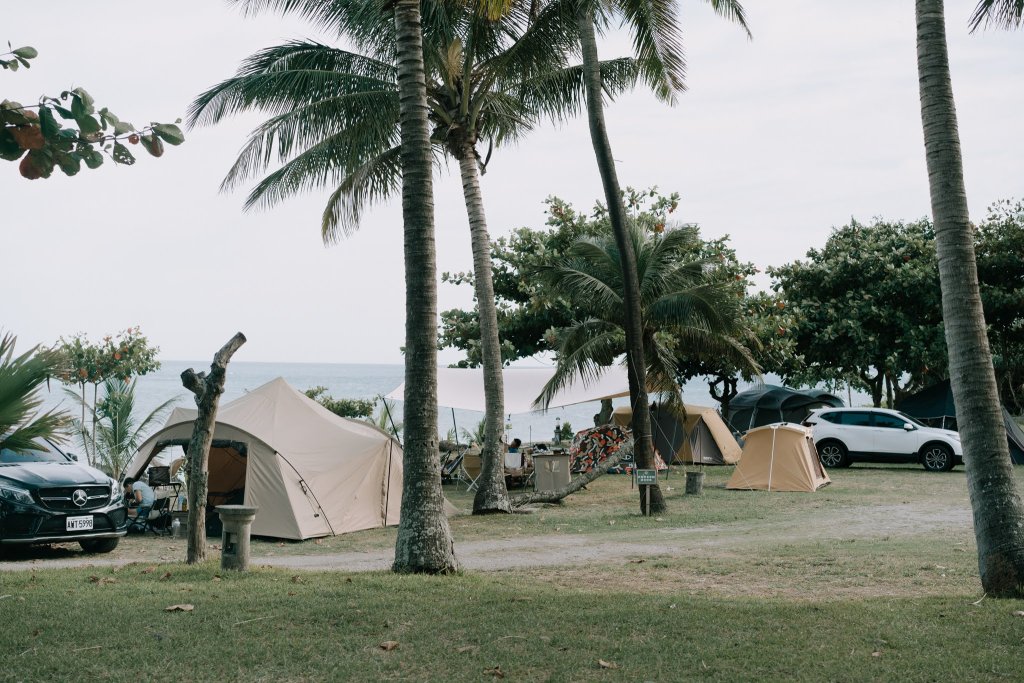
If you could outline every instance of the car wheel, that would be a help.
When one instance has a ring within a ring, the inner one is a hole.
[[[84,540],[79,542],[83,550],[87,553],[108,553],[113,551],[119,544],[120,538],[109,538],[105,539]]]
[[[952,453],[948,446],[937,444],[929,444],[922,450],[921,459],[923,465],[926,470],[936,472],[942,472],[951,470],[954,466],[954,461]]]
[[[848,452],[846,448],[841,442],[835,441],[825,441],[817,445],[817,449],[820,461],[825,468],[836,468],[847,467],[851,464]]]

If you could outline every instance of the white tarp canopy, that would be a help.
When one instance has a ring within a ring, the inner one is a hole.
[[[208,505],[239,501],[260,508],[252,525],[252,534],[289,539],[303,539],[398,524],[402,489],[402,449],[398,442],[370,423],[337,416],[278,378],[222,406],[218,412],[210,455]],[[175,409],[164,426],[146,441],[126,469],[126,474],[138,478],[163,450],[188,444],[197,414],[197,410]]]
[[[485,405],[483,374],[482,369],[438,368],[438,405],[458,409],[485,412]],[[629,395],[627,372],[622,365],[607,367],[598,379],[587,382],[577,380],[557,393],[548,408],[554,408]],[[505,368],[503,374],[505,414],[522,414],[537,411],[534,402],[554,373],[554,368]],[[387,395],[387,399],[404,400],[404,383]]]

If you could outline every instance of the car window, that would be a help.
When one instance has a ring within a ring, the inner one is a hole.
[[[899,412],[899,415],[904,419],[918,426],[927,426],[916,418],[909,415],[903,412]]]
[[[820,419],[833,423],[838,423],[840,414],[835,412],[825,412],[820,414],[819,415]]]
[[[30,462],[67,462],[68,460],[64,455],[54,449],[34,449],[21,452],[17,452],[11,449],[5,448],[0,450],[0,464],[14,464]]]
[[[840,417],[840,424],[848,426],[871,426],[871,418],[870,413],[854,411],[838,413]]]
[[[906,422],[899,417],[892,415],[881,413],[876,413],[873,415],[874,419],[874,427],[897,429],[903,429]]]

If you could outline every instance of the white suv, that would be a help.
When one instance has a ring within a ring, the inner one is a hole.
[[[928,471],[946,471],[963,462],[963,452],[958,432],[928,427],[906,414],[893,410],[878,408],[824,408],[812,411],[803,424],[812,428],[812,436],[822,464],[826,467],[848,467],[853,461],[878,462],[920,462]]]

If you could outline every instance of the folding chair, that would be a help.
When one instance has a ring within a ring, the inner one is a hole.
[[[467,491],[474,490],[478,487],[477,480],[479,479],[482,469],[482,458],[479,452],[474,453],[466,452],[461,459],[459,469],[459,478],[467,483]]]
[[[170,535],[170,530],[172,518],[170,506],[173,499],[169,497],[156,499],[145,520],[141,520],[137,517],[130,519],[128,527],[129,531],[138,531],[144,533],[150,531],[159,536],[164,535]]]
[[[464,456],[464,452],[456,451],[451,451],[442,455],[441,466],[441,477],[443,483],[451,483],[460,479],[460,470]]]

